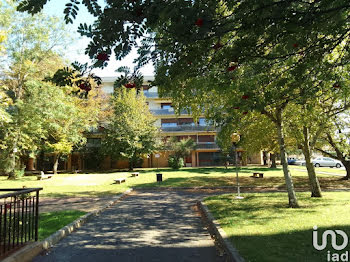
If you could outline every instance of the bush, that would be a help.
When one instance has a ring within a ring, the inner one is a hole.
[[[25,172],[25,168],[20,168],[22,169],[17,169],[14,171],[15,175],[15,178],[20,178],[24,176]]]
[[[168,160],[168,163],[170,167],[177,170],[178,169],[179,169],[184,166],[184,162],[183,158],[177,158],[174,156],[170,156]]]

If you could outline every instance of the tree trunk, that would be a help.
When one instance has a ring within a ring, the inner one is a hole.
[[[276,161],[276,157],[275,153],[270,153],[271,164],[270,168],[277,168]]]
[[[283,168],[283,171],[287,189],[289,201],[289,207],[296,208],[300,207],[299,206],[295,192],[293,183],[291,175],[289,169],[287,161],[287,159],[285,147],[285,143],[283,130],[282,111],[283,110],[278,110],[276,113],[276,119],[275,123],[277,128],[279,147],[280,146],[281,163]]]
[[[44,168],[44,158],[45,154],[44,156],[44,151],[40,151],[40,152],[37,163],[37,170],[41,171],[45,171]]]
[[[303,141],[302,150],[305,158],[307,171],[309,180],[309,184],[311,193],[311,197],[322,197],[322,195],[320,185],[316,175],[315,169],[313,164],[311,160],[312,153],[311,149],[309,145],[309,130],[305,125],[303,128]]]
[[[134,157],[131,157],[129,160],[129,171],[133,171],[134,167]]]
[[[57,174],[58,165],[59,163],[59,159],[60,155],[59,154],[55,154],[54,157],[54,158],[53,173],[56,174]]]
[[[345,180],[350,180],[350,161],[346,161],[342,162],[346,170],[346,176],[342,179]]]
[[[11,180],[15,180],[16,178],[15,169],[16,171],[16,154],[15,149],[17,146],[17,142],[15,141],[13,146],[12,155],[11,153],[12,161],[12,165],[10,173],[9,171],[8,179]]]

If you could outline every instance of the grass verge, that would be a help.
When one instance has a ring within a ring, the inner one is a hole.
[[[241,255],[248,261],[270,262],[293,261],[305,261],[312,262],[327,261],[327,251],[335,252],[329,244],[324,251],[318,251],[313,248],[312,239],[313,226],[318,225],[319,238],[326,229],[339,229],[345,231],[350,237],[350,222],[349,218],[350,204],[350,192],[333,192],[331,193],[324,193],[324,197],[321,199],[310,198],[308,193],[299,193],[298,196],[302,208],[298,209],[293,209],[287,208],[286,203],[287,195],[284,193],[269,193],[243,194],[245,198],[242,200],[236,200],[234,194],[229,194],[218,196],[209,197],[205,199],[205,203],[214,216],[219,222],[227,234],[230,240],[238,250]],[[342,252],[348,251],[348,248]],[[338,254],[342,251],[336,251]]]
[[[38,229],[39,240],[43,240],[63,227],[67,225],[85,214],[86,214],[86,212],[74,210],[67,210],[65,211],[49,212],[45,213],[41,213],[39,217],[39,231]]]
[[[167,168],[157,170],[155,169],[145,169],[139,170],[140,174],[138,177],[131,177],[131,174],[127,172],[76,174],[59,174],[50,179],[40,180],[36,180],[36,177],[23,177],[17,180],[9,180],[5,177],[0,177],[0,188],[4,188],[43,187],[43,189],[40,193],[41,196],[58,197],[99,197],[115,195],[123,192],[132,187],[207,187],[236,186],[235,171],[231,166],[228,170],[222,167],[214,167],[212,168],[183,168],[180,170],[174,170]],[[281,168],[271,169],[264,167],[242,167],[239,172],[241,186],[261,186],[279,188],[285,189],[285,182]],[[350,188],[350,181],[339,180],[341,177],[320,174],[318,176],[323,189],[339,189]],[[308,188],[308,182],[307,173],[296,170],[291,170],[296,188]],[[252,172],[264,172],[264,179],[255,179],[251,177]],[[163,172],[163,182],[157,185],[156,178],[156,173]],[[127,177],[126,182],[121,184],[114,184],[114,178]]]

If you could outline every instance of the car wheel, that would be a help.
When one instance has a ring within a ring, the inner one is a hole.
[[[341,164],[337,163],[336,166],[336,168],[340,168],[341,166]]]
[[[321,164],[317,163],[313,166],[318,167],[320,167],[320,165]]]

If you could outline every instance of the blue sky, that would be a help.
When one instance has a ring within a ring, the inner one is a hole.
[[[89,42],[89,38],[82,38],[79,33],[76,32],[78,27],[80,23],[86,22],[88,25],[94,21],[94,17],[90,14],[88,12],[84,5],[80,5],[79,12],[77,17],[73,25],[69,25],[70,30],[78,40],[73,42],[71,48],[68,49],[70,53],[66,57],[73,61],[76,60],[82,63],[90,62],[89,57],[84,54],[85,48]],[[95,69],[94,71],[97,75],[102,77],[111,76],[116,76],[117,74],[115,71],[118,67],[123,66],[129,66],[132,70],[133,66],[132,62],[137,55],[136,50],[133,50],[130,55],[121,61],[116,61],[113,56],[111,58],[108,67],[102,69]],[[57,16],[63,19],[63,11],[68,0],[52,0],[47,3],[44,7],[44,13]],[[143,67],[140,71],[146,76],[153,75],[154,70],[153,66],[150,64]]]

